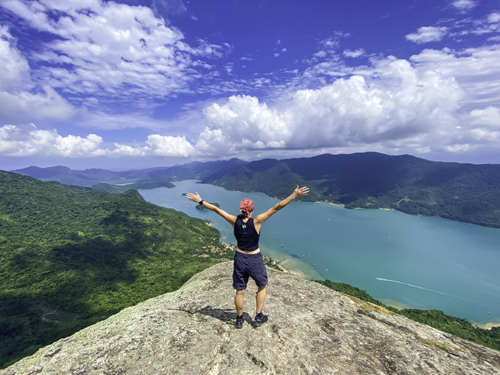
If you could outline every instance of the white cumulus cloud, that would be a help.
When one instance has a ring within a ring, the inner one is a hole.
[[[405,36],[406,39],[415,43],[420,44],[431,42],[439,41],[446,35],[448,28],[444,27],[426,26],[428,27],[420,27],[416,33],[409,34]]]
[[[428,134],[435,136],[454,128],[457,122],[454,115],[465,93],[453,78],[448,78],[435,71],[422,71],[414,68],[409,61],[390,58],[379,62],[372,76],[354,75],[346,79],[338,79],[331,84],[315,90],[298,90],[290,101],[280,105],[280,109],[268,107],[266,103],[260,103],[257,98],[248,96],[231,96],[224,105],[214,104],[205,109],[205,119],[208,125],[200,135],[196,147],[200,152],[229,154],[244,150],[267,149],[316,149],[332,147],[349,147],[353,145],[411,143],[424,142]]]
[[[187,157],[195,155],[195,150],[192,145],[188,142],[184,136],[163,136],[156,134],[153,135],[149,135],[146,142],[148,146],[146,150],[150,153],[157,156],[182,157]]]
[[[452,5],[456,8],[460,10],[469,10],[475,7],[476,6],[476,2],[472,0],[456,0],[452,2]]]
[[[349,50],[344,50],[343,53],[344,56],[352,58],[356,58],[361,56],[365,54],[365,51],[362,49],[358,49],[353,51],[348,49]]]
[[[105,156],[119,157],[124,156],[134,156],[138,157],[151,156],[174,157],[189,157],[197,154],[195,148],[188,142],[184,136],[164,136],[157,134],[149,135],[146,141],[133,145],[126,145],[114,142],[113,147],[104,147],[103,138],[95,134],[89,134],[85,137],[70,135],[63,137],[55,129],[45,130],[40,130],[33,124],[23,126],[7,125],[0,127],[0,155],[9,156],[56,156],[70,158]]]
[[[494,12],[488,16],[488,22],[491,23],[500,23],[500,12]]]
[[[500,108],[491,106],[483,109],[471,110],[470,115],[472,125],[483,126],[495,128],[500,129]]]
[[[437,50],[424,50],[420,54],[412,56],[410,60],[419,70],[432,71],[439,71],[443,76],[455,79],[466,93],[461,105],[465,110],[480,109],[485,107],[498,105],[500,102],[500,45],[492,45],[475,48],[470,48],[459,51],[454,51],[449,49]]]
[[[30,156],[34,155],[47,156],[52,155],[66,157],[75,157],[98,156],[104,155],[105,151],[99,147],[102,142],[102,138],[94,134],[90,134],[84,138],[77,136],[70,135],[66,137],[59,135],[56,130],[39,130],[35,125],[31,124],[26,126],[5,125],[0,128],[0,154],[10,156]]]
[[[199,151],[206,153],[231,153],[230,150],[272,148],[280,148],[285,145],[284,138],[288,137],[290,131],[286,124],[287,116],[273,109],[269,109],[265,103],[259,103],[257,98],[249,96],[231,96],[226,104],[222,105],[214,104],[205,109],[205,118],[208,125],[200,135],[196,146]]]

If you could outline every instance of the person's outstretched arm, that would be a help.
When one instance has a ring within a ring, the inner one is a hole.
[[[260,233],[260,226],[273,215],[280,210],[289,204],[294,199],[308,194],[309,188],[305,187],[299,188],[298,184],[295,191],[288,197],[278,203],[264,213],[259,215],[255,216],[254,220],[254,224],[258,233]]]
[[[188,199],[199,204],[199,203],[203,201],[203,206],[212,211],[220,215],[234,227],[235,222],[237,218],[236,216],[232,215],[221,209],[205,201],[204,202],[198,193],[195,194],[189,193],[186,195]]]

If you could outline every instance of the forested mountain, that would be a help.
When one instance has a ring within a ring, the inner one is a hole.
[[[248,191],[258,191],[281,199],[290,193],[290,186],[296,184],[310,186],[310,194],[302,199],[313,201],[327,201],[344,204],[348,208],[390,208],[411,214],[441,217],[481,225],[500,228],[500,165],[480,165],[438,162],[433,162],[407,155],[399,156],[392,156],[376,153],[364,153],[347,155],[323,155],[314,157],[282,160],[267,159],[251,162],[236,171],[205,176],[202,182],[221,186],[229,190]]]
[[[31,354],[38,348],[105,318],[124,308],[158,295],[175,290],[196,273],[224,259],[231,259],[233,252],[225,249],[219,241],[220,233],[203,220],[192,218],[183,213],[148,203],[134,189],[122,194],[111,194],[80,187],[71,187],[51,182],[43,182],[30,177],[0,171],[0,367],[15,359]]]
[[[500,228],[500,165],[479,165],[430,161],[407,155],[391,156],[378,153],[360,153],[347,155],[322,155],[314,157],[279,160],[269,159],[247,162],[237,159],[204,163],[196,162],[179,166],[138,171],[116,172],[100,170],[70,171],[69,176],[85,176],[85,183],[93,188],[112,192],[169,185],[173,181],[187,179],[199,179],[203,182],[221,186],[229,190],[252,192],[262,192],[273,197],[284,198],[290,194],[290,187],[296,184],[310,186],[310,194],[302,199],[310,201],[326,201],[343,204],[348,208],[389,208],[416,215],[435,216],[492,227]],[[64,182],[68,172],[64,167],[38,169],[31,167],[20,171],[37,178],[51,179]],[[123,187],[96,184],[110,182],[114,172],[115,181],[126,181],[136,183]]]
[[[107,182],[111,183],[115,182],[120,183],[125,183],[130,182],[127,174],[121,175],[120,172],[116,172],[103,169],[88,169],[83,171],[75,170],[62,166],[43,168],[32,166],[30,167],[12,171],[15,173],[29,176],[46,181],[56,181],[67,185],[84,186],[91,186],[103,182]],[[139,175],[134,175],[131,180],[134,182],[138,179],[146,177],[142,171]]]
[[[15,173],[28,176],[45,181],[53,181],[68,185],[87,187],[92,187],[98,190],[113,192],[121,192],[132,189],[144,189],[153,188],[161,186],[172,187],[171,181],[175,181],[189,179],[201,179],[208,175],[221,176],[225,174],[233,172],[248,163],[238,159],[232,159],[227,161],[195,162],[179,166],[123,171],[118,172],[102,169],[73,170],[69,168],[62,166],[43,168],[33,166],[26,168],[11,171]]]

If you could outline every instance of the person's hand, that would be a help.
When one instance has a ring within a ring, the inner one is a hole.
[[[186,195],[188,199],[199,204],[202,200],[199,194],[196,191],[196,194],[189,193]]]
[[[293,192],[295,198],[307,195],[309,191],[309,189],[310,188],[306,187],[299,188],[298,184],[294,192],[294,194]]]

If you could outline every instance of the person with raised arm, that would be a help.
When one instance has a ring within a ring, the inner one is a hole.
[[[259,246],[259,241],[261,225],[277,212],[286,206],[294,199],[307,195],[309,190],[306,186],[301,188],[297,186],[293,193],[285,199],[279,202],[265,212],[252,218],[254,210],[254,205],[252,199],[245,199],[240,202],[240,210],[241,214],[237,216],[230,214],[216,206],[204,201],[198,193],[194,194],[190,193],[186,195],[188,199],[201,205],[223,217],[227,222],[233,226],[235,235],[237,242],[237,248],[234,259],[233,280],[233,286],[236,290],[235,301],[235,305],[237,313],[237,317],[235,326],[239,329],[243,327],[243,320],[244,294],[247,287],[249,276],[254,280],[258,288],[256,299],[256,316],[253,323],[254,327],[259,327],[267,321],[268,317],[262,313],[263,308],[266,297],[266,289],[268,282],[267,274],[262,255]]]

